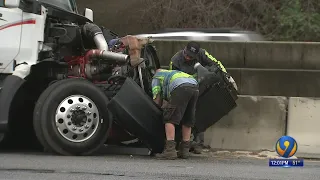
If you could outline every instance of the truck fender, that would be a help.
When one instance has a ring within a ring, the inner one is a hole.
[[[4,132],[7,131],[9,118],[10,108],[15,96],[17,92],[24,83],[25,81],[26,80],[18,76],[12,75],[8,75],[4,80],[0,94],[0,132]]]

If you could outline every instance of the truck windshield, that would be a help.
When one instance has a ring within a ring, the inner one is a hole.
[[[0,0],[0,7],[3,7],[4,5],[4,0]]]
[[[75,1],[73,0],[39,0],[42,2],[56,6],[66,10],[69,11],[76,13],[77,13],[77,9],[75,3]],[[2,0],[0,0],[0,1],[4,1]]]

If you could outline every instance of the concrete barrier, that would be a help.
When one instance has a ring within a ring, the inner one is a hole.
[[[320,69],[320,63],[319,59],[320,55],[320,43],[292,42],[242,42],[220,41],[207,41],[205,42],[199,42],[201,46],[224,64],[227,68],[259,68],[282,69]],[[153,43],[158,51],[161,64],[165,66],[168,65],[171,58],[175,53],[183,48],[188,41],[180,41],[158,40]]]
[[[306,157],[311,158],[315,157],[319,158],[320,156],[320,114],[319,112],[320,108],[320,98],[292,97],[289,100],[288,111],[287,134],[292,137],[297,141],[298,145],[298,150],[296,156]]]
[[[239,89],[239,93],[243,95],[275,96],[298,97],[320,97],[320,70],[304,70],[306,71],[298,70],[292,70],[288,69],[284,70],[278,69],[279,70],[271,69],[244,69],[237,68],[233,69],[228,69],[228,71],[234,78],[237,83]]]
[[[301,68],[301,64],[303,51],[303,45],[300,43],[285,43],[263,42],[254,42],[250,43],[245,43],[245,68],[274,68],[281,69],[279,68],[290,69],[297,69]]]
[[[236,82],[238,87],[238,92],[242,95],[267,96],[275,96],[298,97],[320,97],[320,70],[303,70],[281,69],[265,69],[243,68],[229,68],[228,71],[232,76]],[[166,65],[161,68],[168,68]]]
[[[258,96],[240,96],[237,102],[238,106],[226,116],[219,121],[205,132],[205,145],[209,145],[212,149],[239,150],[263,150],[261,149],[275,150],[275,144],[279,138],[285,134],[286,118],[287,97]]]

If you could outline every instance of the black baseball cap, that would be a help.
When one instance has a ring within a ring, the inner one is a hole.
[[[198,55],[200,47],[200,45],[196,42],[192,41],[188,43],[185,48],[185,52],[187,56],[194,58]]]

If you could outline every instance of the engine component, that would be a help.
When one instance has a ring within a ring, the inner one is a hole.
[[[84,58],[85,62],[89,62],[89,60],[93,58],[97,58],[102,60],[111,61],[116,61],[117,63],[124,64],[128,63],[129,59],[129,56],[125,54],[122,54],[108,51],[100,50],[91,50],[87,52]]]
[[[114,39],[110,40],[108,45],[110,50],[111,51],[119,53],[123,53],[126,49],[126,46],[122,43],[120,38],[116,38],[118,39]]]
[[[109,46],[109,42],[110,40],[118,38],[118,34],[114,32],[109,29],[106,28],[102,26],[99,28],[102,30],[104,37],[108,43]]]
[[[123,75],[122,72],[122,67],[116,66],[118,67],[113,68],[112,73],[112,75]]]
[[[115,52],[100,50],[89,50],[86,54],[85,56],[65,58],[69,65],[69,76],[74,76],[87,78],[91,79],[95,75],[101,72],[107,68],[108,66],[108,62],[112,62],[112,64],[118,64],[122,65],[128,63],[129,59],[129,56],[125,54],[113,53]],[[96,65],[92,64],[96,61],[98,65]]]
[[[103,71],[103,70],[105,66],[104,64],[104,66],[100,65],[102,66],[97,66],[89,64],[86,64],[85,67],[85,72],[88,78],[91,79],[92,79],[93,75],[95,75]]]
[[[56,23],[56,22],[51,24],[51,26],[48,30],[47,37],[45,37],[46,45],[50,46],[55,54],[56,54],[56,59],[60,59],[61,57],[75,55],[81,55],[82,48],[81,30],[79,26],[72,24],[68,24]]]
[[[93,79],[95,75],[96,75],[102,72],[106,69],[107,69],[107,65],[106,64],[102,64],[98,66],[96,65],[89,64],[85,64],[84,67],[84,71],[85,77],[90,78],[88,79]],[[82,71],[81,70],[81,66],[79,65],[73,65],[69,67],[68,77],[69,76],[77,76],[75,77],[81,76]]]
[[[98,49],[108,51],[108,45],[104,37],[102,30],[96,25],[92,23],[88,23],[84,25],[82,29],[85,36],[89,39],[93,39]]]

